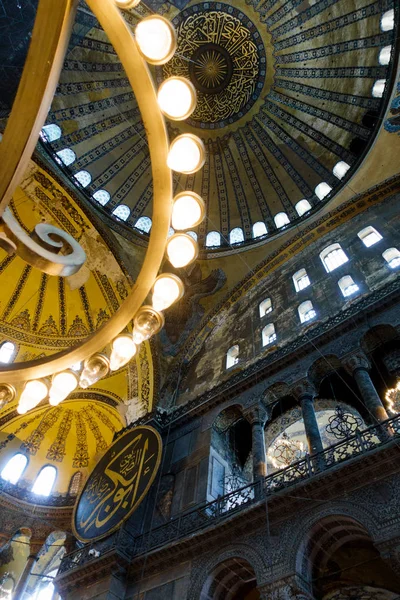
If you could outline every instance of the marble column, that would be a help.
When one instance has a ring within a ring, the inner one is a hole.
[[[301,405],[302,414],[309,452],[311,454],[315,454],[323,451],[323,445],[314,408],[314,399],[317,393],[315,388],[308,379],[303,379],[296,383],[292,389],[292,393]]]
[[[39,554],[44,542],[36,542],[30,541],[30,552],[28,557],[23,571],[19,579],[13,594],[13,600],[23,600],[24,596],[29,580],[31,574],[34,566],[39,558]]]
[[[362,401],[374,422],[377,423],[384,421],[389,418],[388,417],[386,410],[378,394],[369,374],[370,366],[368,359],[363,353],[357,353],[346,358],[343,362],[344,366],[349,374],[353,376],[355,380],[361,396]]]
[[[253,481],[261,480],[267,476],[267,465],[264,428],[268,418],[268,413],[265,407],[261,404],[257,404],[247,409],[244,413],[245,417],[251,425],[252,429],[252,441],[253,463]]]

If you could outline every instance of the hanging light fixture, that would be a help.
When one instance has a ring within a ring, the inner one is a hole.
[[[51,406],[56,406],[64,400],[73,391],[77,388],[78,384],[78,377],[76,373],[72,370],[67,370],[62,372],[61,372],[54,375],[52,381],[49,393],[49,402]]]
[[[115,4],[120,8],[125,10],[127,9],[134,8],[139,5],[139,4],[141,0],[115,0]]]
[[[83,370],[80,377],[79,383],[80,387],[85,389],[92,385],[108,374],[109,370],[109,361],[106,355],[100,353],[96,353],[85,361]]]
[[[123,334],[114,339],[112,346],[112,350],[110,358],[110,371],[116,371],[128,363],[135,354],[137,349],[135,344],[131,336],[127,334]]]
[[[134,320],[134,328],[132,336],[134,343],[138,345],[160,331],[164,324],[164,318],[162,314],[154,309],[153,307],[145,305],[140,308]]]
[[[172,120],[182,120],[186,119],[192,114],[196,107],[196,91],[192,83],[188,79],[177,76],[168,78],[160,85],[158,93],[158,102],[161,110],[166,117]]]
[[[176,195],[174,199],[172,214],[172,225],[175,230],[185,230],[196,226],[204,219],[205,211],[205,205],[203,200],[197,193],[190,191],[185,191]]]
[[[19,400],[19,404],[17,410],[19,414],[25,414],[29,410],[36,407],[48,394],[48,385],[46,380],[42,379],[32,380],[27,382],[22,392]]]
[[[193,262],[198,254],[198,246],[196,241],[190,236],[184,233],[177,233],[170,237],[167,243],[167,251],[168,259],[175,268],[181,268]]]
[[[162,311],[168,308],[182,297],[184,292],[184,287],[180,278],[173,274],[166,273],[157,277],[153,287],[152,303],[153,307],[157,311]]]
[[[4,406],[10,402],[15,398],[16,392],[15,388],[11,384],[5,383],[1,383],[0,386],[0,410]]]
[[[136,27],[135,31],[135,35],[138,48],[144,59],[149,63],[155,65],[162,65],[171,59],[176,49],[176,33],[174,28],[170,21],[159,15],[152,15],[141,20]]]
[[[204,145],[200,138],[192,134],[187,133],[177,137],[172,141],[169,152],[167,162],[168,167],[174,171],[186,174],[190,174],[196,172],[204,165],[205,159],[205,150]]]

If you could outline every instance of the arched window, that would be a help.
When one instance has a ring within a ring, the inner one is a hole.
[[[265,223],[261,221],[260,221],[253,224],[252,232],[253,238],[255,238],[260,237],[267,234],[268,232]]]
[[[130,214],[130,209],[125,205],[121,204],[115,208],[112,214],[119,218],[121,220],[126,221],[128,218]]]
[[[221,245],[221,237],[219,232],[215,231],[212,231],[207,234],[206,239],[206,247],[216,247]]]
[[[149,233],[152,226],[152,219],[146,216],[142,216],[137,220],[135,224],[135,228],[143,232],[148,233]]]
[[[346,174],[350,168],[350,165],[344,161],[340,161],[334,166],[333,171],[334,176],[338,178],[338,179],[342,179]]]
[[[316,312],[310,300],[307,300],[299,305],[298,310],[299,315],[301,323],[305,323],[315,318],[316,316]]]
[[[376,80],[373,86],[372,91],[372,96],[375,98],[381,98],[383,95],[385,89],[386,81],[385,79],[378,79],[380,80]]]
[[[82,187],[86,187],[90,184],[92,180],[92,176],[89,172],[85,170],[82,170],[74,174],[75,179],[77,179],[79,183],[80,183]]]
[[[4,467],[1,472],[1,477],[2,479],[16,485],[27,465],[28,461],[27,457],[23,453],[18,453],[13,456],[7,463]]]
[[[299,216],[301,216],[310,210],[311,210],[312,207],[310,203],[307,199],[301,199],[295,206],[295,208]]]
[[[386,262],[389,264],[390,268],[394,269],[400,266],[400,251],[396,248],[392,247],[384,251],[382,255]]]
[[[259,310],[260,318],[264,317],[268,313],[272,312],[272,303],[271,298],[265,298],[259,305]]]
[[[290,221],[288,215],[284,212],[280,212],[275,215],[274,220],[275,224],[278,229],[281,228],[290,223]]]
[[[12,362],[12,360],[16,352],[16,348],[15,345],[11,342],[8,341],[3,343],[0,347],[0,363],[8,363]]]
[[[323,200],[332,190],[331,186],[330,186],[325,182],[321,182],[321,183],[317,185],[315,189],[315,193],[319,199],[319,200]]]
[[[338,282],[339,287],[344,297],[347,297],[352,295],[359,291],[359,286],[355,283],[353,279],[350,275],[345,275],[347,276],[342,277]]]
[[[44,126],[41,131],[41,138],[48,142],[52,142],[57,140],[61,138],[62,132],[61,128],[58,125],[54,124],[50,124]]]
[[[107,204],[111,198],[111,196],[109,192],[105,190],[102,189],[97,191],[93,194],[93,197],[97,202],[103,206]]]
[[[240,243],[244,241],[244,237],[243,230],[239,227],[235,227],[237,228],[232,229],[229,235],[229,238],[230,244],[235,244]]]
[[[62,162],[63,164],[67,166],[75,162],[76,158],[76,154],[73,150],[69,148],[65,148],[57,152],[56,154]]]
[[[79,470],[71,478],[68,491],[69,495],[74,496],[78,494],[80,486],[82,479],[82,474]]]
[[[366,247],[370,247],[378,242],[383,239],[380,233],[372,226],[368,226],[360,231],[357,235],[362,241]]]
[[[239,346],[237,345],[233,345],[228,351],[226,355],[226,368],[228,369],[237,364],[239,360]]]
[[[294,274],[292,278],[293,280],[296,292],[298,292],[304,289],[310,285],[310,281],[307,273],[305,269],[303,268],[302,268]]]
[[[35,494],[43,496],[49,496],[51,492],[55,482],[57,471],[55,467],[48,465],[41,469],[34,483],[31,491]]]
[[[322,261],[327,272],[331,272],[349,260],[347,256],[339,244],[336,243],[331,245],[326,248],[320,253],[320,257]]]
[[[274,324],[270,323],[263,328],[262,333],[262,343],[263,347],[271,344],[276,341],[277,338]]]
[[[382,14],[380,25],[381,25],[381,30],[385,32],[385,31],[389,31],[393,29],[394,27],[394,9],[391,9]]]
[[[186,231],[187,235],[191,236],[196,242],[198,238],[198,237],[196,232],[192,231]]]
[[[388,46],[383,47],[380,51],[378,59],[380,65],[387,66],[390,62],[392,50],[392,46],[388,44]]]

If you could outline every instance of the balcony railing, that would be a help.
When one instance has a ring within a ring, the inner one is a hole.
[[[215,524],[284,489],[307,480],[357,456],[364,455],[377,448],[400,439],[400,414],[380,424],[372,426],[326,449],[322,452],[302,459],[283,469],[269,475],[264,479],[250,484],[223,496],[214,501],[200,505],[189,511],[182,513],[163,524],[134,538],[122,529],[118,533],[102,542],[98,542],[65,556],[61,563],[59,574],[75,568],[98,556],[93,549],[102,554],[115,548],[124,553],[131,559],[139,555]]]

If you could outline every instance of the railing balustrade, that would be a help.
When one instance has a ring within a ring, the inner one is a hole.
[[[159,547],[212,525],[250,506],[255,504],[284,489],[310,478],[344,462],[366,453],[400,438],[400,414],[378,425],[374,425],[361,432],[357,431],[355,434],[315,455],[309,455],[283,469],[270,474],[262,481],[257,481],[242,487],[223,496],[212,502],[202,504],[169,520],[165,523],[140,535],[133,537],[124,529],[101,542],[96,542],[65,556],[61,563],[59,574],[71,570],[97,557],[91,550],[93,549],[102,554],[115,548],[131,559],[136,556]]]

